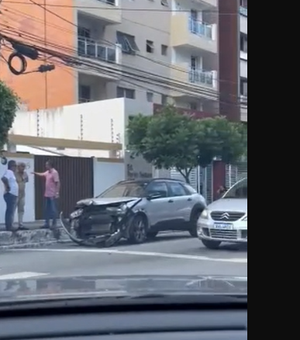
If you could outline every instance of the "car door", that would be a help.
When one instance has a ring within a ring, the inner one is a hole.
[[[168,181],[169,196],[170,198],[173,202],[174,215],[176,219],[176,223],[180,224],[189,220],[191,211],[190,208],[190,195],[188,195],[182,184],[178,182],[174,181]]]
[[[150,182],[146,189],[146,193],[148,197],[152,194],[160,194],[161,197],[148,200],[147,205],[146,203],[145,211],[148,217],[149,225],[152,226],[158,226],[164,224],[164,223],[168,217],[169,202],[168,192],[168,188],[166,182],[157,180]]]

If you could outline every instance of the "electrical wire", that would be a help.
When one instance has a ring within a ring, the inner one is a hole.
[[[45,49],[35,45],[27,44],[33,48],[37,48],[41,52],[49,54],[59,59],[62,65],[66,65],[78,68],[78,66],[86,66],[87,69],[103,73],[101,74],[110,76],[115,75],[117,79],[120,74],[112,72],[108,70],[108,66],[103,67],[97,63],[92,63],[88,61],[84,61],[71,55],[72,56],[53,50]],[[178,84],[174,89],[174,85],[170,84],[163,83],[154,78],[150,80],[147,76],[146,78],[141,76],[139,77],[135,74],[130,73],[126,74],[123,70],[120,80],[124,81],[128,83],[132,83],[133,85],[141,87],[141,84],[145,84],[145,82],[151,85],[156,86],[170,90],[178,90]],[[186,92],[186,90],[181,89],[181,92]],[[193,95],[195,98],[195,91]],[[222,102],[228,104],[230,103],[224,102]],[[62,51],[63,46],[61,46]]]
[[[153,58],[150,58],[136,52],[135,56],[138,57],[142,58],[158,65],[169,68],[169,69],[173,69],[179,72],[184,73],[188,75],[190,73],[189,72],[173,65],[173,64],[166,63],[161,61],[154,60]],[[55,13],[44,8],[41,4],[37,4],[37,7],[38,6],[44,10],[48,11],[49,13],[54,15],[58,18],[77,28],[78,30],[79,26]],[[74,35],[74,32],[63,27],[52,24],[50,24],[50,26],[69,33],[73,35]],[[213,78],[214,81],[222,82],[231,83],[238,85],[238,82],[234,82],[226,80],[219,79]],[[100,39],[99,42],[103,42],[114,47],[116,46],[115,44],[109,41],[104,39]],[[27,15],[27,17],[31,17],[34,21],[35,17]],[[36,21],[39,21],[41,24],[44,21],[40,19]],[[33,4],[36,4],[34,1],[30,0]],[[143,25],[147,27],[149,26],[145,25]],[[127,65],[125,64],[123,63],[123,65]],[[25,15],[25,13],[22,14]]]
[[[54,12],[48,10],[44,7],[42,5],[38,4],[31,0],[30,0],[32,3],[40,7],[61,19],[68,22],[70,24],[76,27],[79,27],[77,26],[73,23],[60,16],[55,13],[52,13]],[[116,46],[110,42],[109,42],[110,44]],[[62,47],[60,46],[55,46],[60,48]],[[164,85],[166,84],[160,84],[160,86]],[[153,60],[149,58],[152,62]],[[97,65],[92,65],[94,67]],[[99,68],[99,65],[96,66]],[[72,57],[74,56],[70,56],[68,57]],[[74,52],[74,51],[75,50],[71,51]],[[195,89],[192,90],[195,91]],[[91,65],[87,65],[90,66],[91,66]],[[133,75],[136,76],[138,75]],[[102,69],[101,71],[103,71]],[[148,72],[147,74],[149,74]],[[190,85],[189,83],[188,85]],[[203,94],[203,91],[202,92]]]
[[[108,11],[117,11],[140,12],[157,12],[162,13],[160,12],[173,13],[190,13],[190,9],[172,9],[165,6],[161,6],[165,8],[164,9],[152,8],[130,8],[114,6],[112,4],[111,8],[103,7],[102,6],[101,10]],[[59,8],[84,9],[92,9],[99,10],[99,6],[85,6],[54,4],[47,4],[47,7]],[[238,13],[232,12],[221,12],[217,9],[203,9],[204,14],[205,13],[217,13],[220,15],[229,16],[233,16],[240,15],[239,11]],[[20,1],[8,0],[10,1],[3,0],[2,3],[14,4],[25,5],[32,5],[31,3]]]

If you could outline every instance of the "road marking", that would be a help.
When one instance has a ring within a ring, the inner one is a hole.
[[[230,263],[234,263],[247,264],[247,258],[215,258],[203,256],[166,253],[135,251],[120,250],[110,249],[25,249],[21,251],[26,251],[31,252],[29,251],[37,252],[35,251],[46,252],[61,252],[78,253],[82,252],[83,253],[97,253],[112,254],[123,255],[140,256],[157,257],[175,259],[189,260],[204,261],[221,262]]]
[[[15,280],[31,278],[36,277],[48,275],[47,273],[29,272],[15,272],[17,273],[13,273],[0,275],[0,281],[3,280]]]

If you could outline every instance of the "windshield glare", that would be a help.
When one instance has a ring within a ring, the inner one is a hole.
[[[223,197],[223,198],[228,199],[247,199],[247,189],[248,185],[247,183],[247,179],[244,179],[239,182],[235,184],[232,188],[230,188],[227,192]]]
[[[110,188],[103,193],[96,197],[99,198],[109,198],[128,197],[144,197],[145,193],[144,189],[146,185],[143,183],[120,183]]]

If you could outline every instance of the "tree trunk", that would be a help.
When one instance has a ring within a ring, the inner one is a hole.
[[[192,168],[188,169],[181,169],[177,168],[177,170],[183,177],[187,184],[190,184],[190,179],[189,177],[192,170]]]

